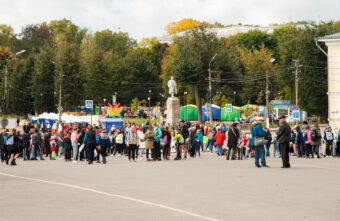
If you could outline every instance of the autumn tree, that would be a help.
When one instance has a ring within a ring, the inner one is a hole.
[[[176,22],[172,22],[167,25],[165,29],[168,34],[170,35],[174,34],[188,30],[190,30],[196,27],[200,26],[201,22],[197,20],[195,20],[191,18],[186,18]]]

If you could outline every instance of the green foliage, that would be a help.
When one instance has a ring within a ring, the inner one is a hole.
[[[132,98],[132,101],[130,105],[132,109],[136,112],[141,104],[141,100],[140,102],[139,100],[136,96],[133,100]]]

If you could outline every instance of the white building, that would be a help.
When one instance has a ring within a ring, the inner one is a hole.
[[[328,57],[328,113],[330,125],[334,128],[336,127],[340,128],[340,32],[333,34],[329,35],[316,39],[317,41],[325,43],[328,49],[328,53],[324,51],[317,45]]]

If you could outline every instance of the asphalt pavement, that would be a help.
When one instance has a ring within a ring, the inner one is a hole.
[[[222,157],[218,157],[214,154],[204,153],[200,159],[192,159],[177,161],[148,162],[139,160],[129,163],[126,157],[109,157],[107,165],[99,164],[88,165],[84,162],[74,163],[61,160],[49,161],[26,161],[18,160],[18,166],[7,166],[0,163],[0,220],[21,221],[33,221],[116,220],[122,221],[127,220],[167,221],[180,220],[239,220],[284,221],[319,220],[336,221],[340,220],[340,158],[306,159],[291,158],[292,169],[281,169],[281,158],[268,158],[268,163],[272,168],[254,168],[254,159],[229,161]]]

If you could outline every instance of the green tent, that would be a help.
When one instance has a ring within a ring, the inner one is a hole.
[[[182,120],[197,121],[198,119],[198,113],[197,106],[193,105],[185,105],[187,106],[182,106],[180,109],[180,119]]]
[[[239,122],[241,115],[241,110],[237,108],[233,107],[233,111],[231,112],[226,112],[226,108],[224,107],[225,108],[221,108],[221,121],[235,121],[235,118],[236,116]]]

